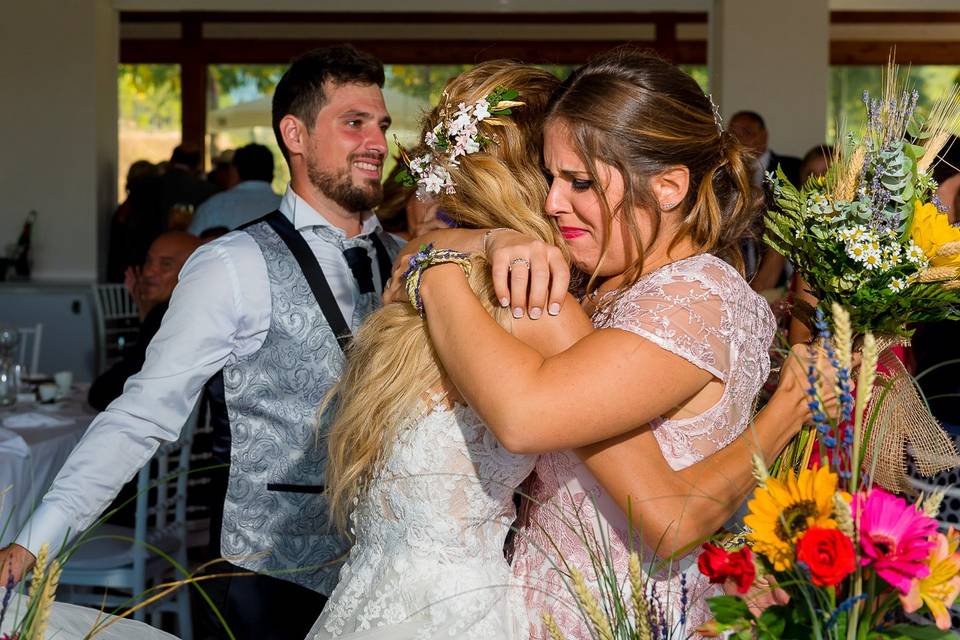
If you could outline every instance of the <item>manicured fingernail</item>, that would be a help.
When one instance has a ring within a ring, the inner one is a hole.
[[[504,297],[499,300],[501,307],[505,308],[509,306],[509,298]]]
[[[513,309],[513,317],[517,319],[522,318],[523,314],[523,309],[519,307]]]
[[[539,307],[535,307],[531,309],[530,308],[529,314],[530,318],[535,320],[541,317],[542,311]]]
[[[548,313],[552,316],[555,316],[559,314],[561,308],[559,303],[551,303],[548,309]]]

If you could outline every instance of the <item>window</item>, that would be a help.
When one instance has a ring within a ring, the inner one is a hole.
[[[838,131],[838,124],[845,122],[848,130],[855,130],[864,124],[866,111],[862,99],[864,89],[874,98],[881,96],[881,66],[870,66],[832,66],[830,70],[830,86],[828,102],[826,141],[831,144],[836,142]],[[921,65],[911,67],[909,73],[910,83],[919,93],[919,101],[921,112],[927,107],[954,83],[960,81],[960,66],[946,65]]]
[[[138,160],[147,160],[154,163],[169,160],[172,150],[181,142],[181,97],[179,65],[130,64],[118,66],[119,113],[118,134],[119,149],[118,158],[118,194],[121,201],[125,198],[126,176],[131,164]]]

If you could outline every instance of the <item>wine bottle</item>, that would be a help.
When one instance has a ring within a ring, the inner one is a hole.
[[[37,211],[31,210],[28,214],[17,242],[14,260],[14,270],[17,275],[25,278],[29,278],[32,264],[31,247],[31,239],[32,229],[37,217]]]

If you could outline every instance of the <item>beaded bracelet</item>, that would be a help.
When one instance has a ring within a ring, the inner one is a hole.
[[[446,249],[434,249],[432,244],[421,245],[418,253],[410,256],[408,269],[404,273],[405,288],[410,301],[422,318],[424,314],[424,308],[422,298],[420,294],[420,286],[423,272],[428,268],[439,264],[450,263],[458,264],[469,278],[472,266],[469,254]]]

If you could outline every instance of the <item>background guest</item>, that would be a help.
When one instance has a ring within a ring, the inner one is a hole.
[[[786,176],[792,183],[797,184],[801,161],[798,157],[778,155],[769,148],[768,141],[769,135],[763,118],[755,111],[740,111],[733,115],[729,122],[729,129],[740,142],[750,150],[756,162],[752,178],[753,185],[765,192],[767,209],[772,203],[772,195],[766,187],[765,173],[775,171],[779,165]],[[753,289],[759,292],[775,288],[782,283],[784,262],[783,257],[766,247],[758,240],[763,234],[762,216],[759,216],[754,229],[755,237],[744,242],[743,250],[745,263],[745,271]]]
[[[792,311],[798,301],[802,301],[812,307],[817,304],[817,300],[810,294],[804,281],[798,276],[791,276],[790,293],[788,297],[791,308],[789,318],[788,343],[792,345],[811,341],[812,335],[803,315]],[[800,169],[797,186],[803,185],[811,177],[824,175],[832,162],[834,151],[834,147],[827,145],[817,145],[809,150],[804,156]]]
[[[757,164],[754,174],[754,185],[762,186],[765,172],[776,171],[778,164],[782,169],[785,175],[792,183],[796,184],[798,179],[801,160],[796,157],[777,154],[769,148],[768,140],[769,134],[762,116],[754,111],[740,111],[733,115],[729,122],[729,128],[738,140],[754,154]]]
[[[240,181],[228,190],[216,194],[199,206],[189,227],[191,233],[199,234],[213,227],[225,227],[232,230],[277,209],[281,199],[272,189],[271,185],[274,175],[274,160],[271,151],[264,145],[252,143],[237,150],[233,155],[233,167]]]
[[[132,211],[129,236],[131,265],[142,265],[151,244],[161,233],[173,229],[172,222],[176,223],[177,211],[197,206],[217,191],[216,186],[203,180],[201,170],[202,154],[199,148],[191,145],[179,145],[174,150],[164,170],[158,175],[144,180],[141,188],[131,195]],[[171,212],[175,213],[172,221]]]
[[[200,238],[184,232],[167,232],[160,235],[151,245],[142,269],[134,267],[128,268],[125,284],[137,303],[141,322],[140,333],[136,344],[125,351],[122,359],[98,377],[91,385],[88,395],[89,405],[102,412],[115,399],[120,396],[127,378],[139,372],[145,360],[147,346],[159,328],[180,271],[187,259],[201,243]]]
[[[960,436],[960,321],[942,321],[921,324],[917,328],[912,340],[912,350],[918,382],[927,399],[932,413],[954,437]],[[933,177],[939,184],[937,195],[952,224],[957,224],[960,195],[960,140],[954,136],[948,141],[933,168]]]
[[[159,175],[159,167],[146,160],[137,160],[129,167],[126,178],[125,189],[127,196],[114,213],[111,219],[108,246],[107,269],[107,282],[123,282],[126,269],[133,264],[137,264],[130,254],[129,225],[133,212],[133,193],[142,187],[145,179]]]
[[[227,149],[222,151],[214,158],[212,163],[213,167],[206,177],[207,181],[216,186],[219,191],[225,191],[232,188],[240,181],[233,163],[235,150],[231,149]]]

